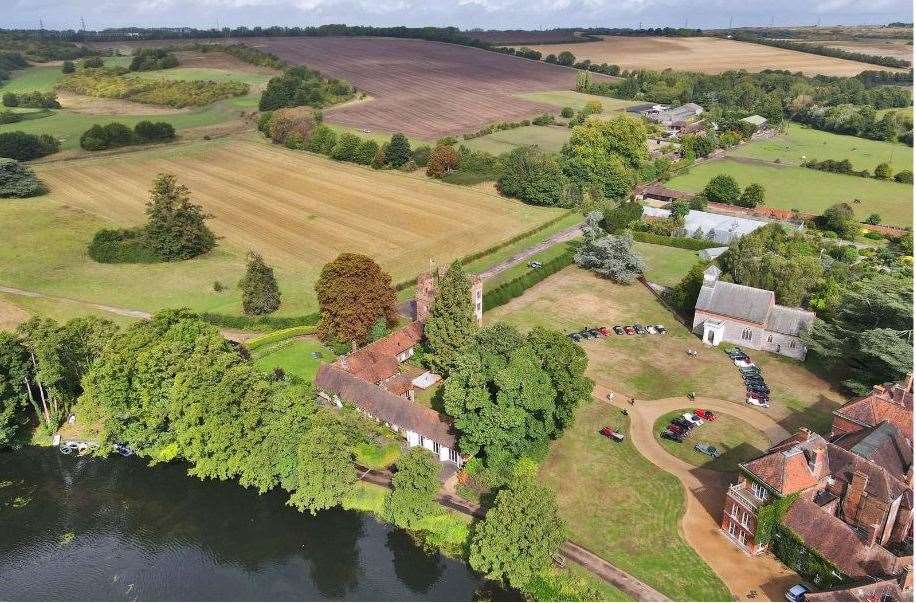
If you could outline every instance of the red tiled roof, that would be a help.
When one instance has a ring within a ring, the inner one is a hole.
[[[827,442],[820,436],[807,431],[800,432],[773,446],[767,454],[740,465],[744,469],[760,481],[782,495],[800,491],[814,486],[827,475],[828,467],[826,450]],[[817,451],[821,452],[821,466],[816,466]]]
[[[365,380],[376,384],[389,378],[398,373],[397,355],[417,345],[423,339],[423,324],[418,322],[414,322],[409,325],[338,360],[335,364],[341,368]]]
[[[805,601],[843,601],[866,602],[897,601],[913,601],[912,591],[905,592],[900,589],[897,579],[893,578],[888,580],[872,581],[851,585],[836,590],[806,593]]]
[[[913,400],[912,391],[896,384],[886,384],[881,386],[877,386],[866,396],[852,401],[833,412],[835,415],[865,426],[875,426],[884,421],[888,421],[894,424],[902,433],[911,433],[913,429]]]
[[[804,541],[806,545],[814,549],[850,578],[863,577],[868,574],[862,566],[862,561],[867,555],[867,548],[859,538],[851,527],[838,518],[828,513],[816,504],[800,498],[789,508],[784,517],[784,523]]]

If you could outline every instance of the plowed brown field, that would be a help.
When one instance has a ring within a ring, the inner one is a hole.
[[[307,65],[331,76],[344,78],[375,98],[371,101],[325,110],[327,121],[355,128],[387,132],[399,131],[416,138],[434,140],[439,137],[471,131],[493,122],[529,118],[541,112],[555,111],[555,107],[513,97],[515,93],[575,89],[576,70],[458,45],[407,39],[335,37],[318,38],[245,38],[245,43],[276,54],[290,63]]]

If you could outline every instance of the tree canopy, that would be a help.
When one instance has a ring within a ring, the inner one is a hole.
[[[464,454],[482,457],[489,468],[508,468],[522,456],[542,457],[546,453],[549,440],[558,436],[571,421],[576,407],[590,396],[593,383],[584,375],[588,360],[583,350],[558,331],[536,328],[524,337],[514,327],[501,323],[496,323],[479,331],[471,344],[462,353],[444,386],[443,399],[446,413],[453,418],[459,437],[459,447]]]
[[[369,257],[353,253],[344,253],[324,266],[315,285],[321,316],[317,332],[322,341],[355,342],[360,345],[368,343],[374,323],[383,318],[390,328],[397,320],[395,291],[391,284],[391,276],[386,273]]]
[[[736,181],[732,176],[725,174],[720,174],[712,178],[707,184],[702,193],[708,201],[719,203],[737,205],[741,197],[741,190]]]
[[[516,147],[504,157],[501,163],[501,169],[496,186],[500,193],[533,205],[550,206],[567,206],[569,197],[566,193],[568,181],[555,156],[544,152],[535,146]]]
[[[396,464],[397,470],[392,479],[392,489],[387,495],[385,505],[385,516],[397,525],[409,529],[416,529],[424,518],[438,511],[438,504],[435,497],[441,486],[438,476],[442,468],[431,452],[421,447],[413,447],[400,456]]]
[[[584,188],[597,184],[608,199],[623,199],[630,193],[637,181],[637,169],[649,160],[646,144],[647,131],[642,121],[628,116],[620,116],[607,120],[589,120],[573,128],[569,139],[561,151],[561,167],[569,179]]]
[[[159,174],[154,181],[146,207],[148,222],[144,228],[144,238],[147,246],[165,261],[172,261],[189,259],[210,251],[216,245],[216,237],[205,224],[205,220],[211,217],[201,206],[191,202],[189,188],[178,183],[176,177],[170,174]]]
[[[289,504],[303,511],[307,509],[314,516],[318,511],[339,505],[343,498],[352,492],[357,479],[353,454],[346,425],[330,409],[320,407],[312,418],[306,431],[299,449],[299,460],[295,476],[295,489],[289,500]]]
[[[247,315],[262,315],[272,313],[280,307],[281,295],[272,267],[268,266],[260,255],[250,251],[247,257],[246,273],[238,284],[242,292],[242,304],[243,312]]]
[[[459,262],[455,261],[438,281],[437,293],[424,328],[426,343],[430,351],[426,358],[432,369],[446,377],[455,367],[460,350],[470,343],[478,327],[471,292],[470,282]]]
[[[25,198],[37,196],[46,192],[32,170],[13,159],[0,157],[0,198]]]
[[[595,272],[618,283],[627,284],[634,282],[644,271],[644,263],[642,259],[633,249],[633,239],[631,234],[615,235],[609,235],[599,226],[602,216],[599,212],[595,212],[586,217],[586,224],[583,228],[584,240],[576,251],[574,258],[577,265]]]

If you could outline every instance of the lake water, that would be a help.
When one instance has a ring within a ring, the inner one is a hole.
[[[203,481],[187,476],[181,464],[149,468],[136,458],[99,460],[61,455],[56,449],[31,448],[0,454],[0,597],[4,600],[439,600],[471,600],[478,596],[503,598],[505,594],[492,588],[463,563],[421,550],[408,534],[377,521],[368,515],[335,509],[313,517],[286,506],[284,494],[259,495],[232,482]]]

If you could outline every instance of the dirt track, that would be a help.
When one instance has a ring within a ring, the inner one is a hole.
[[[679,528],[682,536],[719,576],[738,600],[751,600],[750,594],[755,593],[757,599],[782,600],[784,591],[802,579],[769,554],[757,557],[750,557],[735,546],[720,532],[719,527],[726,490],[735,479],[734,474],[695,467],[667,453],[656,441],[653,431],[654,424],[658,417],[673,410],[695,406],[729,414],[739,418],[760,429],[775,442],[789,436],[788,432],[774,420],[761,411],[722,400],[701,397],[692,402],[685,397],[669,398],[650,401],[640,400],[633,406],[626,405],[625,396],[617,394],[614,404],[628,411],[630,419],[630,436],[638,451],[655,465],[677,477],[685,488],[686,509]],[[605,401],[609,390],[598,386],[594,394]]]

